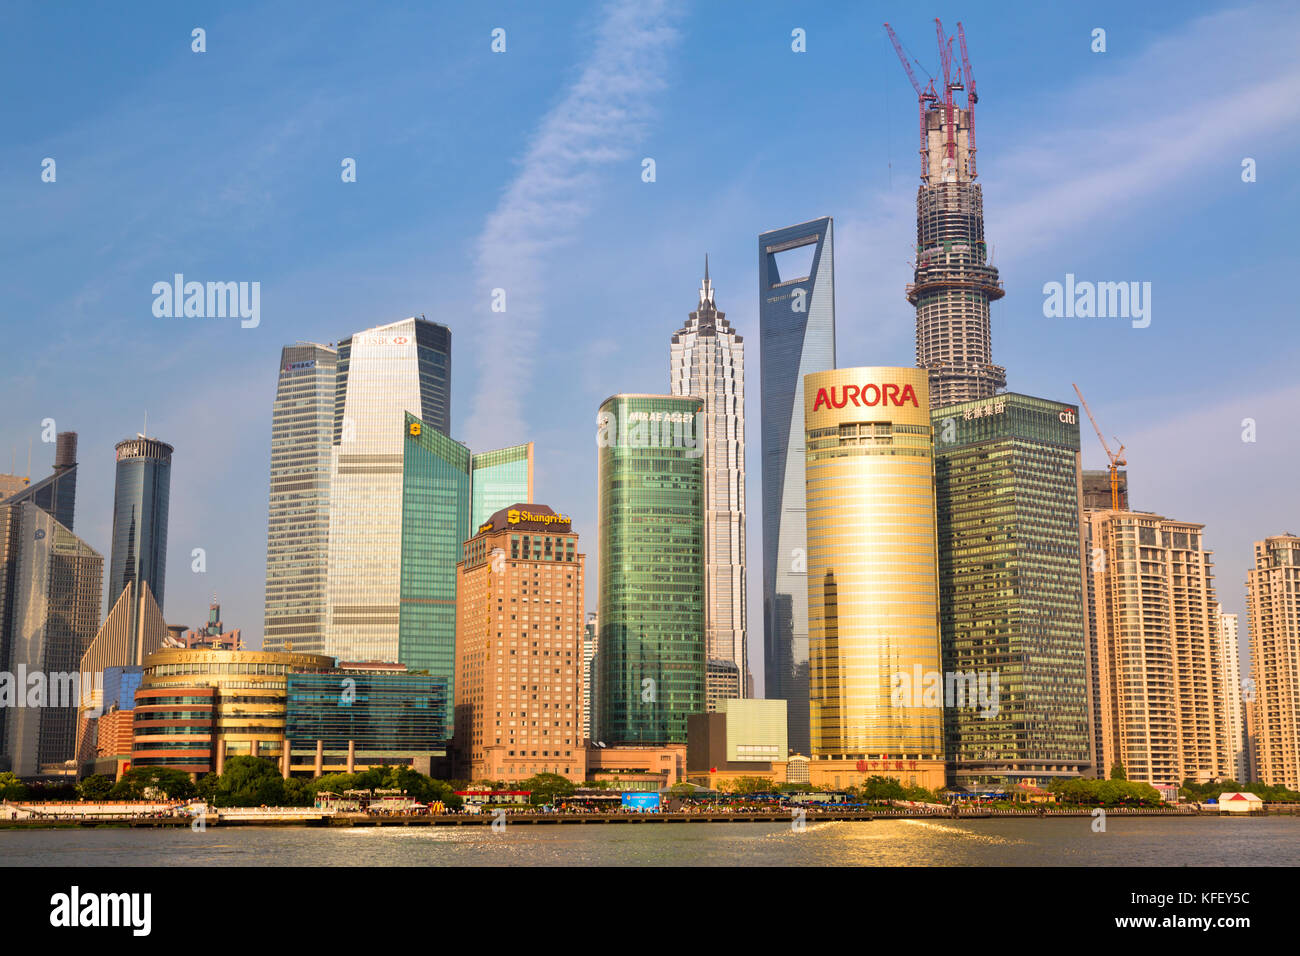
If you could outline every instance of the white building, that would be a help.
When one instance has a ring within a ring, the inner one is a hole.
[[[672,337],[670,356],[670,390],[672,395],[697,397],[704,401],[699,433],[705,445],[705,646],[708,659],[733,663],[740,673],[739,690],[714,688],[708,699],[743,695],[748,675],[747,653],[744,380],[744,342],[716,307],[706,259],[698,309],[690,314],[686,325]]]

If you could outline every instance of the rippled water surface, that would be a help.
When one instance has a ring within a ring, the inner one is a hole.
[[[802,833],[777,823],[704,824],[514,825],[499,834],[487,826],[340,829],[211,827],[207,831],[102,829],[68,830],[0,830],[0,866],[111,866],[134,865],[219,866],[303,865],[307,866],[604,865],[672,866],[839,865],[859,866],[1134,865],[1204,866],[1300,865],[1300,818],[1112,818],[1105,833],[1093,833],[1091,819],[880,820],[869,822],[810,823]]]

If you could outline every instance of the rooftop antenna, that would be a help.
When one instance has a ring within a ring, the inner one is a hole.
[[[29,447],[27,459],[26,480],[30,483],[31,465],[32,441],[29,437]]]

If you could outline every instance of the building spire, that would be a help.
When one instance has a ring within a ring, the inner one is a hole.
[[[700,297],[699,308],[703,309],[707,306],[711,309],[717,310],[714,301],[714,295],[711,282],[709,275],[708,254],[706,252],[705,263],[704,277],[700,291]]]

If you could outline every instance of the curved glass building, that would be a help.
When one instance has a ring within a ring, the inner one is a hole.
[[[147,585],[159,609],[164,608],[164,593],[171,462],[174,447],[159,440],[139,436],[119,442],[115,447],[117,461],[109,579],[105,604],[110,610],[128,584]],[[130,635],[137,634],[138,607],[133,601]]]
[[[599,570],[598,598],[601,737],[606,744],[685,744],[687,737],[687,716],[705,711],[704,519],[703,452],[698,421],[703,402],[693,397],[624,394],[611,397],[601,404],[597,421],[598,462]]]
[[[811,745],[812,757],[851,761],[858,770],[887,762],[886,770],[934,771],[941,781],[944,745],[933,450],[926,369],[869,366],[810,374],[804,380],[806,436]]]

